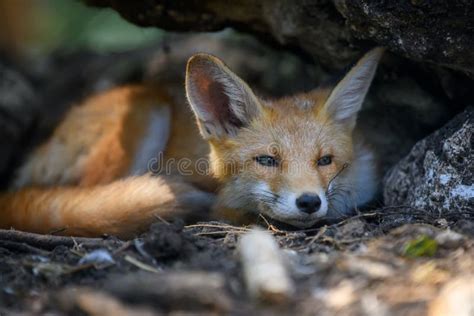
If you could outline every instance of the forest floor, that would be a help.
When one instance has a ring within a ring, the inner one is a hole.
[[[283,250],[290,274],[295,283],[295,292],[291,299],[280,304],[267,304],[249,299],[243,279],[237,243],[240,236],[248,231],[250,227],[238,227],[219,222],[203,222],[186,226],[159,220],[140,238],[124,242],[113,238],[74,238],[51,235],[44,236],[7,230],[0,231],[0,315],[35,315],[47,313],[53,315],[156,315],[185,313],[251,315],[257,314],[280,315],[420,315],[438,315],[451,298],[457,297],[455,304],[462,304],[463,297],[455,294],[464,283],[472,288],[469,277],[474,271],[474,221],[466,220],[428,218],[413,210],[408,213],[398,208],[386,208],[361,214],[338,223],[307,230],[293,231],[276,227],[263,219],[261,224],[271,232]]]

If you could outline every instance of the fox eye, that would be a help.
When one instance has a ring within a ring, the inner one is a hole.
[[[326,166],[331,164],[332,162],[332,156],[328,155],[322,157],[317,161],[317,165],[320,166]]]
[[[255,161],[261,165],[264,166],[271,167],[275,167],[279,165],[278,160],[274,157],[266,155],[261,155],[263,156],[259,156],[255,157]]]

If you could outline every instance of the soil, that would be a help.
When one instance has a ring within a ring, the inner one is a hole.
[[[287,260],[288,269],[296,286],[296,291],[291,300],[279,305],[267,305],[249,298],[244,284],[236,241],[252,227],[239,227],[220,222],[204,222],[188,225],[178,222],[159,221],[151,226],[150,230],[137,239],[124,241],[111,237],[97,238],[74,238],[51,235],[45,236],[15,231],[0,231],[0,315],[35,315],[40,314],[63,315],[153,315],[187,313],[250,315],[256,314],[281,315],[291,314],[306,315],[424,315],[447,282],[474,272],[474,219],[430,218],[417,211],[393,207],[364,212],[343,221],[311,229],[298,231],[285,229],[262,218],[260,225],[267,228],[279,243]]]

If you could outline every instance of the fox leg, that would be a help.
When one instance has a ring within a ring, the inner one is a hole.
[[[78,236],[100,236],[105,234],[114,235],[123,238],[130,238],[144,231],[158,217],[166,219],[177,217],[184,218],[206,216],[209,211],[214,200],[214,195],[199,190],[179,178],[160,176],[143,175],[116,181],[108,184],[88,187],[26,188],[16,192],[11,192],[0,195],[0,228],[11,228],[40,233],[48,233],[54,230],[61,229],[60,234]]]

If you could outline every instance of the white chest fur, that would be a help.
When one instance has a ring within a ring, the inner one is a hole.
[[[162,106],[152,111],[150,115],[148,127],[135,153],[130,169],[129,174],[133,176],[141,175],[149,171],[149,164],[155,162],[161,156],[160,153],[164,151],[169,137],[171,125],[171,111],[169,106]]]

